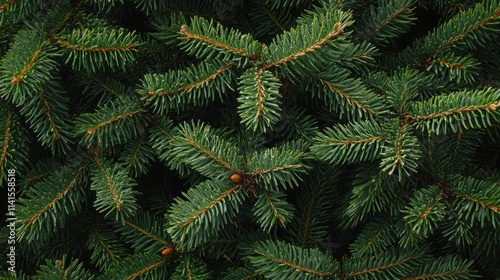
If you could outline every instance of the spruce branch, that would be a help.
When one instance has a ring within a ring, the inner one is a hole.
[[[290,279],[315,279],[323,277],[330,278],[334,277],[339,268],[339,264],[329,256],[325,254],[317,249],[303,249],[286,243],[281,241],[276,241],[268,240],[255,243],[252,250],[253,254],[247,257],[252,265],[258,273],[262,274],[267,278],[277,279],[281,278]]]
[[[184,40],[181,44],[181,48],[191,54],[201,58],[219,58],[225,61],[233,61],[242,67],[250,61],[257,61],[261,55],[261,44],[253,39],[250,34],[243,34],[234,29],[228,29],[224,27],[219,23],[198,17],[193,17],[189,25],[182,25],[180,31],[181,36]]]
[[[412,231],[419,235],[426,236],[426,237],[434,231],[437,227],[439,222],[443,220],[446,212],[445,205],[442,201],[442,194],[439,188],[433,186],[429,188],[424,188],[417,190],[407,207],[401,212],[405,214],[404,218],[408,224],[412,227]]]
[[[231,185],[229,181],[221,181],[207,180],[190,189],[184,195],[187,200],[176,199],[174,204],[167,214],[169,220],[167,224],[167,231],[180,248],[191,250],[214,237],[239,212],[239,209],[246,197],[246,193],[242,191],[240,185],[227,187]]]
[[[77,259],[68,259],[68,255],[63,255],[61,259],[55,260],[47,260],[46,264],[41,266],[37,274],[40,277],[44,279],[53,279],[56,274],[58,278],[63,279],[87,279],[91,280],[96,278],[85,268],[84,269],[84,264]]]
[[[368,121],[360,121],[355,123],[344,125],[338,125],[332,128],[326,128],[324,132],[318,133],[311,147],[312,152],[321,159],[331,164],[353,163],[372,160],[379,158],[384,144],[388,137],[387,132],[382,126],[374,122]]]
[[[128,32],[124,29],[115,29],[108,27],[89,29],[74,29],[72,33],[64,37],[54,37],[51,39],[65,49],[66,63],[70,63],[75,70],[84,70],[88,72],[94,73],[99,70],[103,70],[108,67],[112,70],[118,69],[125,70],[125,67],[135,60],[134,54],[135,48],[140,44],[134,32]]]
[[[231,65],[227,63],[223,64],[216,61],[209,63],[204,62],[198,65],[194,65],[182,70],[176,70],[170,71],[164,75],[156,74],[148,74],[144,76],[141,87],[136,91],[142,95],[142,99],[146,101],[146,105],[151,106],[156,113],[163,114],[167,114],[169,109],[176,109],[185,108],[189,105],[205,105],[212,101],[217,97],[221,98],[230,89],[233,78],[233,74],[230,69]]]
[[[363,41],[369,41],[381,46],[385,46],[391,42],[391,40],[409,29],[413,25],[415,20],[412,6],[415,4],[415,0],[379,0],[376,6],[372,5],[368,8],[363,17],[363,22],[359,25],[355,25],[356,35]]]
[[[94,202],[94,207],[100,212],[105,212],[105,217],[113,213],[115,217],[115,221],[125,222],[126,218],[134,215],[139,206],[137,205],[135,196],[138,192],[134,188],[137,183],[127,176],[127,173],[120,164],[112,163],[107,160],[102,159],[98,156],[94,156],[94,161],[95,163],[92,169],[92,179],[91,190],[96,191],[96,199]]]
[[[121,280],[125,279],[130,280],[144,277],[148,279],[163,279],[167,277],[166,265],[167,259],[161,257],[161,255],[155,255],[148,253],[139,253],[124,259],[117,265],[108,270],[97,279],[103,280],[107,279],[112,280]]]
[[[179,135],[175,135],[172,140],[172,156],[176,157],[179,161],[183,162],[202,174],[210,178],[229,178],[231,174],[243,172],[244,168],[243,163],[243,157],[238,154],[238,147],[229,141],[225,139],[224,134],[219,134],[215,131],[210,126],[203,124],[191,122],[179,125]]]
[[[76,135],[81,137],[80,143],[88,147],[96,146],[106,148],[124,143],[139,136],[146,129],[146,121],[142,114],[143,110],[138,102],[131,98],[124,98],[115,100],[98,109],[96,113],[89,113],[81,114],[76,120]]]
[[[28,99],[32,98],[34,92],[40,92],[44,84],[53,78],[52,74],[58,68],[55,59],[59,55],[54,47],[45,38],[44,32],[37,30],[22,30],[14,37],[14,43],[2,60],[0,66],[0,97],[9,102],[21,107]]]
[[[364,279],[393,278],[400,278],[407,275],[422,263],[423,263],[426,257],[426,250],[424,249],[415,250],[407,251],[409,250],[394,249],[379,253],[376,258],[372,257],[368,258],[362,255],[354,257],[343,263],[343,272],[345,278]]]
[[[286,201],[286,195],[282,193],[278,192],[270,191],[262,191],[262,192],[255,203],[252,210],[257,221],[260,225],[263,230],[269,232],[273,229],[277,222],[283,227],[290,222],[294,215],[294,208],[290,203]]]
[[[238,110],[244,124],[249,128],[265,132],[278,122],[281,116],[281,96],[278,91],[281,86],[278,80],[271,72],[267,70],[251,68],[244,73],[239,79],[240,88],[239,86],[240,95],[238,98],[239,103]]]
[[[383,171],[391,175],[396,171],[399,179],[401,182],[403,174],[408,176],[412,173],[416,172],[418,165],[418,161],[422,153],[419,147],[419,143],[410,126],[403,121],[399,121],[399,125],[395,120],[391,125],[392,129],[391,130],[393,134],[389,136],[386,142],[388,143],[382,147],[381,155],[382,159],[380,165]]]
[[[58,229],[63,227],[67,217],[75,214],[80,211],[81,205],[84,201],[85,197],[84,191],[86,166],[86,162],[76,163],[67,166],[56,172],[46,180],[40,182],[28,190],[23,197],[19,198],[19,205],[16,209],[20,226],[17,229],[20,240],[24,240],[29,243],[35,240],[47,240],[50,234]]]
[[[477,275],[475,270],[471,269],[473,265],[473,261],[463,260],[456,256],[448,255],[450,256],[435,258],[427,261],[423,264],[416,270],[407,277],[401,279],[406,280],[436,279],[468,279],[480,277]]]
[[[449,94],[436,96],[426,101],[420,102],[416,102],[412,104],[407,119],[418,128],[423,129],[431,133],[442,134],[446,134],[450,131],[455,132],[462,132],[467,129],[481,128],[485,128],[492,125],[492,120],[498,122],[498,116],[499,110],[497,110],[500,99],[500,90],[493,88],[486,88],[478,90],[466,90]]]
[[[302,57],[306,57],[326,46],[335,38],[343,34],[346,27],[352,24],[351,15],[352,14],[336,10],[331,13],[327,12],[323,14],[318,14],[311,23],[300,25],[281,35],[277,36],[264,52],[264,59],[266,62],[263,67],[266,69],[271,67],[289,63]],[[319,55],[312,56],[312,59],[317,58],[319,59]],[[305,64],[304,58],[301,62]]]

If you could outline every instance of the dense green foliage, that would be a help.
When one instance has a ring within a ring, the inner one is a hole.
[[[1,232],[3,279],[466,279],[480,277],[500,279],[500,0],[78,0],[0,0],[0,184],[7,200],[9,174],[16,170],[16,273],[8,272],[9,227],[4,223]]]

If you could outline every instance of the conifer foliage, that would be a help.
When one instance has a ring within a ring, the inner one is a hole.
[[[168,0],[0,0],[0,185],[6,194],[9,172],[16,171],[16,272],[7,270],[10,228],[3,224],[1,231],[3,279],[443,279],[500,278],[500,55],[500,0]]]

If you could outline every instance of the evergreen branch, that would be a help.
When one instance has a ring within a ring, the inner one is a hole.
[[[362,255],[367,257],[371,256],[375,256],[379,253],[394,245],[396,241],[396,233],[392,224],[392,219],[383,215],[369,221],[365,226],[354,242],[349,247],[350,251],[355,258]]]
[[[40,92],[44,84],[52,79],[52,73],[57,69],[57,63],[53,58],[59,55],[56,50],[45,38],[44,32],[39,30],[22,30],[16,35],[12,46],[3,58],[0,65],[0,73],[2,73],[0,77],[0,96],[9,102],[21,107],[24,105],[25,101],[32,97],[33,92]]]
[[[115,90],[111,88],[102,81],[99,77],[95,76],[93,76],[89,77],[93,80],[101,87],[106,91],[110,93],[114,96],[118,98],[124,97],[123,96],[123,94],[119,93]]]
[[[262,45],[256,41],[248,34],[243,34],[234,29],[227,29],[219,23],[194,16],[191,20],[190,26],[184,25],[181,26],[180,34],[183,36],[184,40],[181,44],[181,47],[188,52],[200,58],[213,57],[220,57],[224,61],[234,61],[243,65],[247,63],[249,59],[256,62],[260,57]]]
[[[492,88],[488,88],[481,90],[456,92],[452,94],[436,96],[426,101],[413,103],[410,113],[406,118],[413,124],[420,128],[425,128],[431,133],[441,133],[446,134],[450,129],[454,132],[460,132],[465,129],[476,128],[483,128],[491,125],[491,118],[497,119],[500,96],[500,90]]]
[[[416,168],[418,167],[418,160],[422,154],[419,148],[418,140],[412,131],[410,126],[400,120],[398,126],[396,121],[394,121],[392,127],[392,132],[397,131],[397,133],[390,136],[387,141],[387,145],[383,146],[381,154],[382,160],[380,165],[384,171],[391,175],[397,170],[399,180],[402,180],[403,173],[409,177],[410,173],[416,172]]]
[[[439,188],[432,187],[430,188],[424,188],[417,190],[406,209],[402,210],[401,212],[406,214],[404,218],[408,224],[412,227],[412,231],[418,234],[425,236],[432,234],[438,223],[444,219],[445,215],[445,204],[441,202],[442,194]]]
[[[126,112],[123,114],[122,114],[98,124],[95,126],[88,129],[87,130],[87,134],[92,134],[98,130],[102,129],[104,127],[108,126],[112,124],[120,121],[128,117],[142,113],[142,110],[135,110],[137,111],[132,111]]]
[[[242,187],[238,185],[228,190],[227,190],[219,196],[214,200],[210,201],[211,202],[198,212],[191,215],[181,226],[182,227],[188,226],[190,224],[196,219],[206,214],[206,212],[211,210],[214,206],[218,204],[223,200],[229,195],[238,190]]]
[[[288,225],[287,230],[295,244],[303,248],[315,247],[317,240],[321,240],[326,237],[328,233],[327,229],[331,216],[331,211],[336,196],[335,192],[336,182],[339,178],[339,174],[338,170],[331,167],[316,166],[305,178],[295,196],[296,206],[294,221]]]
[[[157,254],[166,248],[173,247],[174,244],[171,241],[169,236],[164,228],[164,219],[144,211],[139,210],[135,215],[127,219],[124,224],[115,224],[116,231],[120,233],[122,240],[131,245],[135,252],[148,252],[153,254]]]
[[[5,9],[12,5],[13,4],[14,4],[18,1],[16,0],[10,0],[0,6],[0,11]]]
[[[83,30],[76,29],[63,40],[63,38],[53,37],[52,40],[65,48],[66,56],[66,62],[71,62],[72,67],[77,70],[86,70],[90,72],[96,72],[97,70],[109,68],[113,69],[118,68],[125,70],[126,66],[135,60],[133,53],[136,47],[141,44],[137,40],[136,35],[132,32],[128,32],[124,29],[114,29],[105,27],[93,29],[88,28]]]
[[[227,63],[223,64],[216,61],[213,63],[208,63],[204,62],[198,65],[194,65],[182,70],[174,70],[170,71],[164,75],[154,74],[148,74],[144,76],[141,87],[136,91],[143,96],[142,99],[146,100],[146,104],[152,105],[154,110],[161,114],[166,114],[168,109],[176,109],[186,107],[190,104],[199,105],[208,104],[209,101],[213,101],[216,97],[222,97],[230,86],[233,78],[233,74],[230,70],[232,66]]]
[[[186,279],[190,280],[201,279],[211,279],[210,274],[207,270],[207,265],[203,261],[203,260],[196,256],[192,254],[183,254],[180,258],[180,262],[172,276],[173,279]]]
[[[181,162],[189,165],[194,169],[206,176],[212,178],[228,178],[231,174],[243,172],[243,158],[238,153],[238,148],[232,143],[224,139],[224,135],[219,134],[208,125],[191,123],[184,123],[179,128],[180,135],[173,138],[172,143],[173,148],[171,154]]]
[[[106,270],[113,266],[117,265],[120,261],[126,254],[126,250],[121,241],[111,227],[103,221],[101,221],[102,223],[97,224],[92,230],[88,239],[87,244],[88,249],[92,252],[91,259],[92,263],[94,264],[102,271]]]
[[[240,206],[246,197],[246,192],[240,191],[241,187],[239,184],[230,188],[227,187],[228,181],[212,180],[208,180],[188,190],[184,195],[188,200],[176,199],[176,203],[172,207],[167,214],[169,218],[169,222],[167,226],[167,231],[180,248],[192,249],[214,237],[238,212]]]
[[[155,159],[154,152],[149,143],[147,133],[143,133],[136,141],[131,141],[125,145],[122,155],[120,157],[120,161],[123,162],[128,169],[133,177],[136,177],[142,174],[145,174],[152,163]]]
[[[416,19],[413,15],[411,6],[414,4],[415,0],[406,0],[402,1],[396,0],[379,0],[377,7],[371,5],[363,17],[365,21],[357,30],[362,40],[367,41],[369,40],[374,42],[375,44],[384,45],[388,44],[391,39],[404,32],[407,31]]]
[[[265,7],[263,6],[259,6],[260,10],[262,11],[269,17],[279,30],[283,31],[281,32],[285,31],[284,27],[282,26],[274,14],[269,10]]]
[[[245,50],[241,49],[235,48],[226,44],[220,43],[216,41],[209,38],[206,38],[189,32],[186,25],[182,25],[180,33],[186,37],[183,39],[188,40],[193,39],[212,46],[216,48],[218,48],[243,56],[245,56],[253,60],[257,60],[258,56],[255,54],[247,53]]]
[[[247,167],[258,183],[267,190],[277,191],[280,185],[285,187],[290,186],[297,185],[300,178],[300,174],[305,172],[310,168],[302,162],[306,155],[304,152],[292,147],[287,147],[284,144],[282,149],[273,148],[252,153],[247,156]]]
[[[76,134],[82,136],[80,142],[89,147],[96,145],[105,148],[124,143],[141,135],[145,131],[146,122],[142,113],[143,111],[138,102],[131,98],[122,98],[110,102],[105,106],[98,109],[97,112],[90,114],[89,113],[81,114],[76,121]]]
[[[46,180],[38,183],[27,191],[23,197],[19,198],[19,206],[17,210],[18,218],[20,223],[19,232],[19,239],[25,240],[29,243],[35,240],[46,241],[50,233],[54,232],[57,228],[62,228],[65,222],[66,216],[72,215],[78,211],[85,198],[83,188],[85,177],[86,163],[76,163],[65,167],[55,173]]]
[[[418,40],[411,46],[404,50],[401,54],[399,58],[407,64],[416,66],[425,67],[437,55],[451,48],[463,46],[475,49],[478,45],[483,46],[489,37],[492,30],[488,30],[489,26],[497,24],[500,19],[500,2],[497,0],[488,0],[476,4],[474,8],[459,13],[454,17],[439,27],[433,32],[422,39]],[[398,61],[399,65],[402,61]]]
[[[500,213],[500,194],[495,188],[496,188],[491,182],[485,181],[476,180],[471,178],[461,178],[467,182],[467,186],[464,181],[459,181],[460,177],[455,176],[450,180],[453,186],[451,192],[454,195],[471,201],[485,208],[489,209],[495,213]],[[481,193],[476,193],[477,190],[481,190]]]
[[[5,126],[5,130],[3,138],[3,141],[2,152],[0,156],[0,167],[4,166],[7,160],[7,156],[9,145],[9,141],[11,141],[11,126],[13,122],[14,115],[13,111],[8,110],[7,112],[7,116]],[[4,171],[0,168],[0,172]],[[1,176],[0,176],[1,179],[3,177]]]
[[[329,103],[332,109],[340,112],[341,116],[345,114],[351,118],[357,119],[365,116],[374,117],[378,116],[386,112],[386,106],[384,101],[381,96],[375,94],[364,85],[360,79],[353,79],[349,77],[348,71],[342,70],[318,75],[311,75],[313,83],[311,88],[313,96],[317,94],[319,97],[323,97],[324,101]]]
[[[64,154],[69,149],[71,124],[69,122],[69,110],[68,106],[69,100],[60,83],[60,78],[51,81],[47,81],[37,96],[35,96],[28,102],[26,102],[20,110],[21,114],[26,117],[32,128],[37,134],[38,139],[42,144],[51,148],[53,154]]]
[[[125,279],[130,280],[139,278],[144,279],[164,279],[168,278],[165,264],[167,263],[167,259],[156,254],[144,253],[133,255],[124,259],[116,266],[109,269],[97,279],[106,280],[123,280]]]
[[[123,224],[126,218],[134,215],[138,207],[135,196],[137,192],[133,189],[136,184],[133,180],[128,177],[125,171],[120,164],[111,164],[107,161],[103,161],[97,156],[94,157],[95,166],[92,171],[92,177],[93,181],[90,189],[96,191],[96,200],[94,201],[94,205],[99,212],[106,212],[106,216],[114,212],[115,214],[115,220],[121,220]]]
[[[282,193],[276,192],[263,191],[259,197],[252,210],[254,214],[254,218],[256,218],[262,229],[268,232],[274,227],[277,221],[281,222],[281,226],[286,227],[286,223],[290,222],[293,217],[294,208],[291,204],[286,201],[286,195]]]
[[[268,278],[299,279],[305,278],[309,275],[317,277],[334,277],[335,273],[338,269],[338,263],[330,257],[317,249],[304,249],[279,241],[269,241],[261,241],[254,244],[253,253],[248,258],[258,273],[262,274]]]
[[[213,80],[219,75],[225,71],[231,68],[231,64],[227,64],[222,68],[218,69],[212,74],[208,77],[198,82],[178,88],[167,91],[153,92],[151,91],[147,93],[151,96],[154,95],[166,95],[189,92],[190,91],[195,88],[198,88]]]
[[[167,247],[171,246],[173,244],[171,243],[166,241],[142,228],[128,221],[125,221],[125,225],[126,225],[132,228],[145,236],[149,239],[153,240],[166,246]]]
[[[253,127],[254,131],[258,129],[265,132],[272,126],[277,123],[281,115],[281,96],[279,93],[279,89],[281,85],[276,77],[271,72],[267,70],[251,68],[244,73],[240,78],[239,86],[240,94],[238,100],[240,103],[238,110],[244,124],[248,127]]]
[[[402,252],[394,250],[389,250],[378,255],[377,258],[367,258],[361,255],[353,258],[344,264],[345,277],[356,277],[363,278],[367,276],[367,275],[385,278],[389,275],[392,277],[399,278],[404,275],[406,275],[410,272],[422,261],[422,257],[424,257],[424,250],[406,252]]]
[[[77,172],[73,174],[73,176],[70,181],[66,183],[64,189],[56,193],[55,197],[48,203],[43,206],[43,208],[34,213],[29,219],[25,221],[26,228],[27,227],[28,227],[36,221],[40,219],[42,215],[44,215],[49,209],[53,208],[55,204],[59,202],[62,198],[65,195],[75,186],[82,175],[84,171],[84,167],[80,167],[77,171]]]
[[[341,214],[343,218],[343,226],[348,227],[353,227],[366,218],[378,213],[383,213],[392,208],[398,209],[402,203],[402,196],[399,192],[401,188],[407,186],[401,186],[397,178],[393,177],[382,171],[369,165],[363,165],[358,171],[352,185],[352,191],[347,194],[345,202],[345,206]]]
[[[78,259],[68,259],[68,255],[64,254],[61,259],[55,260],[47,260],[46,264],[40,266],[39,270],[37,272],[37,277],[44,279],[53,279],[56,277],[60,279],[87,279],[91,280],[95,279],[93,275],[86,269],[84,267],[84,263],[80,263]]]
[[[384,143],[387,139],[387,133],[377,122],[361,121],[357,123],[345,125],[338,125],[332,128],[328,128],[323,132],[318,133],[310,150],[322,160],[326,161],[332,164],[353,163],[359,162],[367,160],[372,160],[380,157],[380,153]]]
[[[344,33],[343,25],[342,22],[337,22],[334,29],[332,30],[322,38],[311,45],[304,49],[291,54],[278,60],[264,64],[263,68],[265,69],[287,63],[316,50],[322,47],[333,38],[338,36]],[[278,44],[278,42],[274,42],[272,43]]]
[[[402,280],[410,280],[433,279],[469,279],[478,277],[471,268],[473,265],[473,261],[462,260],[455,256],[449,255],[445,257],[434,258],[428,261],[427,261],[416,270],[408,277],[402,278]]]

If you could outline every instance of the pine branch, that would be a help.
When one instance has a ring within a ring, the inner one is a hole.
[[[43,87],[36,96],[32,96],[32,98],[29,102],[25,102],[19,111],[27,119],[42,145],[47,146],[51,149],[52,153],[58,155],[65,154],[68,150],[72,140],[70,129],[71,125],[68,120],[70,119],[69,112],[69,100],[66,96],[66,93],[60,84],[60,79],[55,79],[51,81],[47,81]]]
[[[242,203],[246,197],[246,193],[242,191],[240,185],[233,186],[229,181],[220,181],[208,180],[190,189],[184,195],[187,200],[176,199],[176,203],[172,207],[167,214],[169,219],[167,226],[167,231],[180,248],[184,248],[191,250],[212,238],[232,219],[236,216]]]
[[[326,46],[334,39],[344,33],[345,28],[352,23],[350,14],[348,13],[336,10],[336,11],[319,14],[310,24],[304,24],[290,30],[275,38],[265,51],[264,56],[265,63],[263,67],[266,69],[275,66],[285,65],[299,59],[304,69],[308,66],[313,66],[311,62],[307,63],[307,57],[310,57],[310,61],[315,59],[320,61],[320,54],[314,54]],[[317,69],[316,66],[311,69]],[[299,62],[293,62],[296,64]]]
[[[334,204],[336,194],[334,189],[337,185],[338,175],[338,170],[331,168],[321,168],[315,167],[300,185],[299,192],[295,194],[297,204],[295,217],[287,228],[287,231],[295,244],[303,248],[310,248],[315,246],[318,240],[324,239],[328,233],[328,223],[331,218],[331,209]]]
[[[196,280],[209,279],[211,274],[207,271],[207,265],[199,258],[191,254],[183,254],[178,262],[180,262],[171,278],[174,279],[183,279]]]
[[[403,51],[400,56],[398,64],[401,65],[401,59],[405,64],[415,66],[426,67],[428,61],[432,61],[435,56],[449,49],[465,47],[473,50],[479,46],[485,46],[494,31],[489,27],[494,27],[500,20],[500,0],[486,0],[475,5],[472,9],[459,13],[454,17],[431,33],[422,39],[416,40],[414,44]]]
[[[276,77],[271,72],[267,70],[251,68],[244,73],[239,79],[240,88],[239,86],[240,95],[238,98],[239,104],[238,111],[242,119],[242,122],[249,128],[265,132],[278,122],[281,116],[281,96],[279,93],[279,89],[281,85]]]
[[[484,227],[486,222],[490,223],[494,226],[498,226],[500,223],[500,219],[499,215],[500,211],[500,191],[498,187],[494,182],[455,175],[448,178],[447,185],[448,192],[459,200],[453,208],[457,210],[461,216],[465,217],[467,220],[480,222],[482,228]]]
[[[449,52],[444,52],[444,53],[437,55],[430,65],[426,69],[432,71],[437,75],[443,75],[449,79],[458,83],[464,82],[472,84],[479,74],[478,72],[480,65],[478,60],[470,56],[459,56],[453,53]]]
[[[386,251],[390,247],[396,244],[396,232],[392,225],[392,220],[386,216],[382,216],[371,220],[371,221],[364,226],[362,232],[358,235],[356,239],[349,247],[350,252],[352,253],[353,257],[359,258],[361,256],[376,256],[380,252]]]
[[[91,259],[92,263],[98,267],[102,271],[104,271],[115,265],[117,265],[122,258],[126,256],[126,250],[121,241],[116,234],[109,225],[110,224],[102,223],[97,225],[92,231],[87,242],[87,248],[92,252]]]
[[[154,159],[155,161],[154,152],[149,143],[148,135],[144,133],[135,141],[131,141],[125,145],[124,149],[120,157],[120,161],[124,163],[132,177],[137,177],[140,175],[146,174]]]

